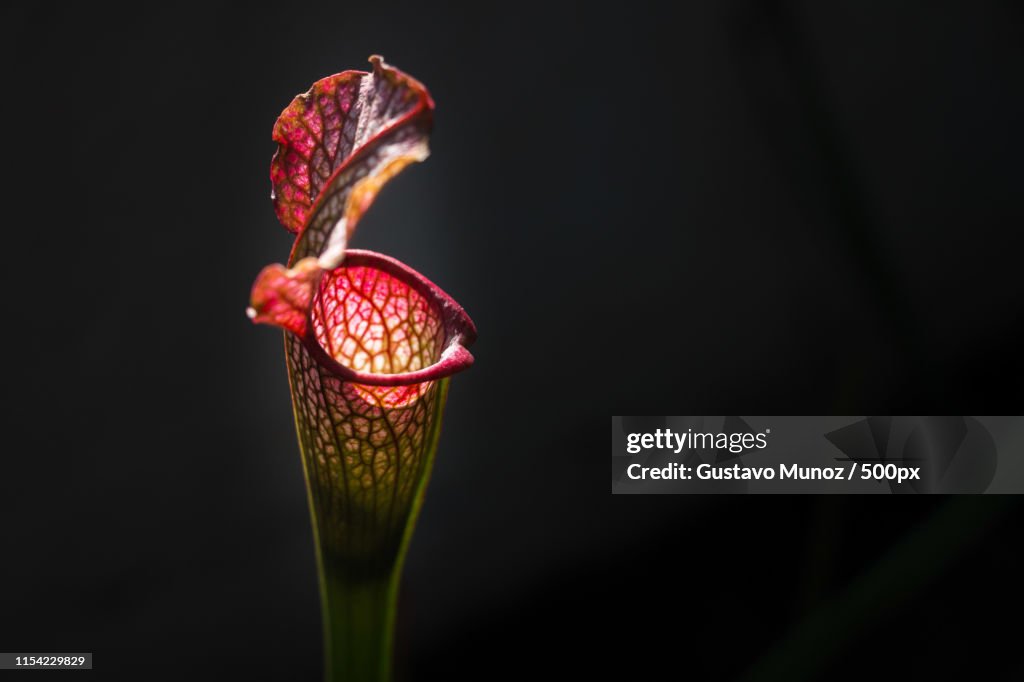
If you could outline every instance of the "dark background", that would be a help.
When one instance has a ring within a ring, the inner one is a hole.
[[[834,679],[897,674],[937,678],[1020,679],[1020,508],[1011,498],[613,497],[608,493],[607,430],[611,414],[1020,414],[1024,398],[1024,292],[1019,235],[1024,224],[1024,10],[1019,3],[727,2],[678,5],[671,14],[632,1],[611,7],[559,4],[297,3],[268,10],[210,2],[199,8],[112,9],[19,4],[5,10],[5,429],[0,506],[0,650],[94,652],[98,677],[320,679],[321,645],[313,550],[279,333],[246,320],[247,292],[260,267],[285,260],[292,238],[277,224],[269,199],[270,128],[282,108],[315,80],[380,55],[427,84],[437,103],[431,158],[394,180],[365,219],[354,245],[394,255],[433,279],[464,305],[480,328],[475,367],[454,379],[439,458],[406,569],[398,641],[400,679],[582,678],[621,671],[624,679],[769,677]]]

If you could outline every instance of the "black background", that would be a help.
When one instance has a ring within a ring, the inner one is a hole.
[[[431,158],[394,180],[364,220],[354,245],[391,254],[432,278],[467,308],[480,330],[475,367],[454,379],[438,462],[406,569],[398,641],[400,679],[584,676],[621,671],[628,680],[670,673],[697,679],[731,679],[782,650],[822,614],[835,616],[802,651],[805,668],[786,679],[896,674],[1019,680],[1019,512],[1012,500],[923,498],[614,498],[607,493],[607,428],[611,414],[1020,414],[1024,395],[1024,287],[1018,236],[1024,224],[1024,11],[1019,3],[762,2],[731,0],[657,10],[634,1],[620,5],[383,3],[127,9],[19,5],[5,11],[5,420],[0,527],[0,650],[95,652],[97,677],[319,679],[322,649],[312,543],[279,334],[244,317],[250,284],[261,266],[286,259],[292,238],[277,224],[269,200],[270,129],[280,109],[315,80],[380,55],[427,84],[437,103]],[[973,525],[944,561],[907,560],[901,548],[936,522]],[[859,591],[894,555],[903,557],[904,580],[875,600]]]

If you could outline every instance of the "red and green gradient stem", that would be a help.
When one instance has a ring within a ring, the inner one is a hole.
[[[380,564],[359,569],[345,556],[323,548],[312,480],[305,466],[318,563],[326,657],[326,676],[328,680],[391,680],[394,629],[400,580],[407,550],[420,512],[433,464],[441,429],[441,417],[449,383],[448,378],[438,381],[439,407],[437,417],[431,426],[423,466],[404,526],[404,531],[394,556],[384,556]],[[308,461],[304,453],[302,462]]]

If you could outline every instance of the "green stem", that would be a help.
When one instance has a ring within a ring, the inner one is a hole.
[[[324,562],[321,575],[322,588],[326,666],[326,678],[328,682],[351,681],[383,682],[390,679],[393,642],[393,629],[397,599],[399,570],[397,564],[388,575],[353,576],[338,562],[329,560]]]

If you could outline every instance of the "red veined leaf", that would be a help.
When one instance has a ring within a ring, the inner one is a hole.
[[[433,101],[421,83],[384,63],[380,56],[372,56],[372,72],[346,71],[316,82],[308,92],[299,96],[283,111],[274,128],[273,137],[280,144],[271,164],[274,206],[284,227],[299,234],[289,261],[293,264],[304,257],[317,256],[326,269],[340,262],[352,231],[383,185],[410,163],[424,160],[429,153],[427,141],[432,123]]]

